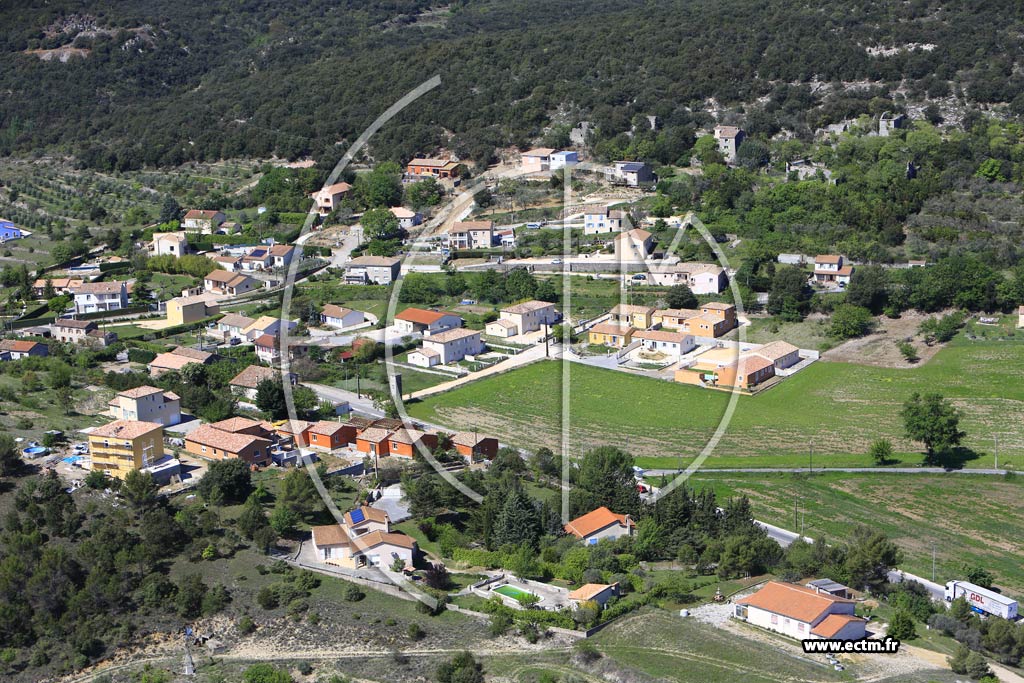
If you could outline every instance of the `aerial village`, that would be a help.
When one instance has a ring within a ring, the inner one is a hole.
[[[473,566],[479,578],[458,595],[517,611],[550,611],[550,627],[586,630],[637,607],[643,572],[633,554],[604,568],[550,575],[519,555],[495,549],[529,539],[506,531],[510,539],[482,549],[441,518],[452,503],[423,503],[424,463],[461,476],[533,469],[538,488],[559,471],[473,422],[443,425],[409,417],[402,405],[549,358],[702,389],[754,395],[768,391],[819,360],[819,350],[782,339],[749,341],[747,332],[769,316],[746,308],[733,287],[737,273],[691,230],[678,250],[672,240],[689,227],[688,216],[650,208],[658,180],[649,164],[632,161],[590,165],[580,151],[537,147],[508,156],[501,169],[520,184],[510,191],[492,176],[466,195],[471,170],[452,155],[412,159],[398,172],[398,196],[409,197],[412,187],[435,194],[431,201],[358,209],[352,199],[360,181],[338,182],[306,194],[313,227],[301,236],[256,238],[234,210],[180,208],[139,246],[149,261],[162,263],[161,277],[137,278],[131,261],[99,249],[40,273],[30,284],[35,314],[17,317],[5,329],[0,358],[10,362],[49,358],[54,344],[69,362],[89,352],[99,371],[88,401],[65,397],[66,428],[18,442],[25,458],[58,472],[74,490],[90,486],[112,496],[140,472],[150,477],[163,496],[193,496],[205,476],[229,461],[261,476],[284,476],[313,467],[323,479],[355,482],[340,521],[311,525],[271,552],[295,565],[376,586],[382,571],[395,582],[417,581],[440,565]],[[876,631],[867,604],[870,581],[851,588],[822,575],[820,565],[811,577],[795,572],[755,585],[740,583],[728,597],[708,579],[703,598],[726,617],[795,639],[858,640]],[[576,548],[595,553],[624,552],[645,533],[633,518],[637,508],[610,503],[584,508],[565,524],[545,518],[543,532],[559,539],[558,551],[543,550],[544,563],[561,568]],[[777,262],[802,269],[798,288],[842,294],[859,265],[838,254],[778,254]],[[733,573],[726,562],[739,562],[713,542],[717,552],[673,542],[680,563],[723,577],[762,575],[769,562],[759,555]],[[669,479],[632,466],[622,488],[644,506]],[[724,164],[735,164],[746,134],[740,127],[723,125],[708,131]],[[550,189],[569,175],[581,178],[583,197],[574,205],[544,210]],[[786,162],[785,177],[831,179],[827,169],[808,162]],[[0,239],[13,243],[30,235],[5,221]],[[563,288],[575,287],[582,304],[562,311]],[[805,539],[794,533],[763,553],[778,562],[782,546]],[[301,304],[283,308],[280,296],[289,286],[302,295]],[[662,586],[682,601],[690,590]],[[740,244],[737,237],[723,234],[721,244]],[[525,201],[532,186],[538,207]],[[540,521],[527,535],[541,537]]]

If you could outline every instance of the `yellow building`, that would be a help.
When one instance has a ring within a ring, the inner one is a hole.
[[[111,476],[123,479],[128,472],[150,466],[160,460],[164,456],[163,441],[163,426],[157,423],[128,420],[118,420],[97,428],[88,435],[89,448],[93,470],[103,471]]]
[[[197,322],[211,316],[216,315],[219,311],[219,305],[211,303],[200,297],[178,297],[167,301],[166,306],[168,322],[173,326]]]
[[[622,348],[632,342],[632,335],[637,331],[632,327],[626,324],[608,323],[601,323],[593,327],[588,330],[588,340],[589,344],[597,346],[606,346],[614,348]]]

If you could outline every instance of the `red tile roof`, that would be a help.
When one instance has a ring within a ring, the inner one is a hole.
[[[564,526],[565,531],[582,539],[610,526],[616,524],[632,528],[633,523],[629,516],[614,513],[606,507],[600,507],[571,521]]]
[[[445,316],[450,314],[442,312],[428,310],[416,308],[409,308],[396,315],[394,319],[428,325],[439,320]]]
[[[771,581],[755,593],[745,598],[738,600],[737,604],[748,605],[800,621],[811,623],[828,611],[837,603],[853,603],[853,601],[793,584]]]
[[[832,638],[849,624],[855,622],[866,623],[865,619],[851,615],[831,614],[810,630],[811,634],[819,636],[823,638]]]

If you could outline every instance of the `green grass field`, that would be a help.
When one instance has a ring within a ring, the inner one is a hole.
[[[689,480],[694,487],[711,486],[720,498],[744,494],[751,499],[755,518],[790,529],[803,528],[805,535],[840,541],[858,524],[868,524],[885,532],[904,552],[903,570],[930,579],[933,547],[936,554],[936,578],[940,583],[962,576],[964,565],[987,567],[996,576],[996,585],[1024,598],[1024,569],[1019,560],[1024,551],[1024,518],[1021,514],[1021,501],[1024,494],[1024,477],[1016,476],[1009,480],[994,476],[951,474],[942,475],[825,473],[816,475],[715,473],[701,471]],[[794,507],[798,509],[794,524]]]
[[[970,467],[992,467],[993,436],[999,436],[1000,467],[1024,467],[1024,432],[1018,428],[1024,416],[1024,347],[1017,341],[973,341],[960,337],[922,366],[909,369],[890,369],[820,361],[757,396],[741,396],[728,431],[704,466],[713,468],[755,466],[806,467],[812,445],[815,466],[869,466],[867,450],[872,441],[883,436],[893,441],[899,463],[913,466],[921,463],[921,445],[905,440],[899,412],[910,393],[936,391],[951,399],[964,415],[961,426],[967,433],[964,445],[976,453],[964,463]],[[698,454],[715,430],[730,398],[728,394],[573,363],[570,367],[570,453],[577,454],[609,442],[627,449],[646,467],[676,467]],[[560,447],[562,403],[562,364],[542,362],[466,385],[408,406],[411,415],[455,428],[472,423],[509,443],[527,447]]]

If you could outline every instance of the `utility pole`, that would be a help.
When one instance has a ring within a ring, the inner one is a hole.
[[[998,457],[999,451],[998,438],[998,434],[993,434],[995,448],[994,459],[995,459],[994,466],[995,469],[998,469]]]
[[[932,581],[934,584],[936,577],[936,549],[933,541],[932,554]]]
[[[808,445],[809,451],[808,450],[809,456],[809,466],[808,470],[810,474],[813,469],[813,441],[809,441]]]

